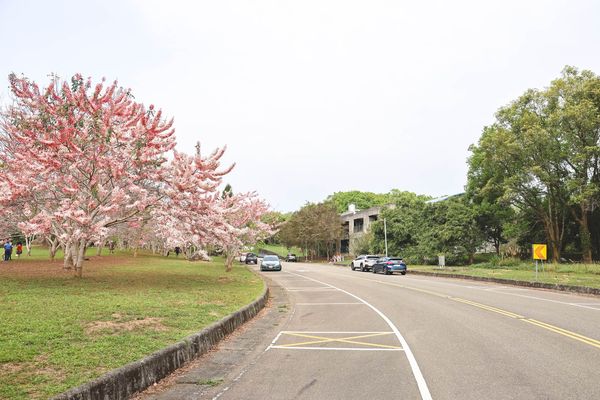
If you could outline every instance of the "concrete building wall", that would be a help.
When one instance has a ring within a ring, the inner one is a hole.
[[[350,210],[340,215],[345,232],[345,234],[338,247],[338,251],[344,253],[351,252],[352,242],[360,237],[370,230],[371,224],[378,220],[378,219],[383,207],[373,207],[363,210],[357,210],[350,207]],[[394,205],[384,206],[385,207],[392,207]]]

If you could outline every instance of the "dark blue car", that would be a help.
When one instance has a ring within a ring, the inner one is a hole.
[[[404,262],[402,258],[396,257],[383,257],[378,259],[376,263],[373,265],[372,270],[373,273],[383,272],[387,275],[392,274],[395,272],[399,272],[400,274],[405,275],[407,271],[407,266]]]

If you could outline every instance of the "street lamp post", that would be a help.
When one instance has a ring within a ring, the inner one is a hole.
[[[388,254],[387,235],[387,229],[386,220],[384,217],[384,235],[385,251],[385,255],[387,258]]]

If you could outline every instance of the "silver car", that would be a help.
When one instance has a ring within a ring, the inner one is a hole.
[[[274,255],[265,255],[260,265],[260,270],[263,271],[272,270],[277,271],[281,271],[282,267],[281,261],[280,260],[278,256]]]

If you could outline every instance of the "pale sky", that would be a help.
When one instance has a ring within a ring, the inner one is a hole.
[[[529,89],[547,86],[567,64],[600,73],[600,1],[335,1],[331,0],[215,1],[52,1],[0,0],[0,105],[10,101],[7,76],[14,71],[45,85],[51,72],[68,79],[77,71],[96,80],[106,77],[132,89],[137,101],[158,106],[175,119],[179,150],[192,153],[198,139],[206,152],[227,144],[226,162],[238,164],[225,181],[237,192],[255,190],[278,211],[294,211],[308,201],[317,202],[336,191],[356,190],[386,192],[393,188],[434,196],[462,192],[466,181],[468,146],[477,142],[483,127],[493,121],[495,111]]]

